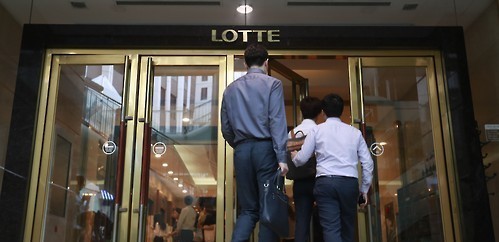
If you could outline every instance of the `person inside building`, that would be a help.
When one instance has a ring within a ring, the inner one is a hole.
[[[174,231],[167,235],[167,237],[174,236],[178,236],[178,240],[181,242],[192,242],[194,238],[194,233],[196,226],[197,213],[192,205],[194,201],[193,197],[189,195],[184,197],[184,202],[186,206],[181,210],[178,221],[177,222],[176,227]]]
[[[172,212],[171,221],[172,233],[168,234],[165,238],[172,237],[172,242],[179,242],[179,237],[178,235],[173,233],[175,231],[176,231],[177,226],[179,217],[181,212],[181,208],[174,208]]]
[[[153,242],[165,242],[164,238],[166,234],[166,228],[167,228],[165,220],[165,210],[162,208],[160,208],[160,212],[159,213],[154,215],[153,218],[153,236],[154,234]]]
[[[204,242],[213,242],[215,241],[216,223],[216,213],[211,204],[206,204],[203,209],[204,211],[205,217],[201,225],[203,232]]]
[[[362,167],[362,180],[360,188],[360,195],[364,200],[360,207],[367,205],[367,193],[372,182],[373,161],[361,131],[339,120],[344,107],[343,99],[338,94],[329,94],[322,99],[322,109],[328,118],[325,122],[312,129],[308,134],[300,151],[292,151],[291,155],[296,166],[304,165],[315,152],[317,162],[316,179],[313,193],[315,197],[319,211],[320,221],[323,230],[324,240],[328,242],[338,241],[349,242],[354,242],[355,221],[359,194],[358,172],[357,168],[359,161]]]

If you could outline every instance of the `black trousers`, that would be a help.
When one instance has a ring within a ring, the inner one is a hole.
[[[319,211],[320,221],[323,231],[324,242],[354,242],[355,223],[357,204],[357,198],[359,194],[358,179],[353,177],[335,176],[331,176],[329,177],[318,177],[315,184],[314,193]]]

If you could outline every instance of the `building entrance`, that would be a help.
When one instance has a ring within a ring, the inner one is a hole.
[[[198,215],[191,233],[204,235],[205,241],[214,236],[217,241],[229,241],[237,215],[232,149],[225,144],[220,131],[219,111],[222,93],[228,84],[245,73],[241,51],[89,50],[48,50],[40,96],[33,170],[30,198],[24,239],[37,241],[154,241],[156,236],[174,242],[172,235],[182,208],[192,206]],[[363,130],[376,164],[369,208],[358,212],[358,241],[444,241],[449,236],[453,237],[446,169],[444,141],[448,136],[441,124],[444,115],[439,110],[445,106],[439,63],[434,63],[438,53],[393,53],[388,56],[375,52],[363,53],[312,52],[291,51],[271,53],[270,74],[283,81],[288,128],[301,122],[298,103],[305,96],[321,97],[332,92],[340,94],[348,105],[341,120]],[[312,222],[311,241],[321,241],[318,222]],[[292,181],[287,180],[288,191],[292,191]],[[292,202],[294,194],[287,192]]]

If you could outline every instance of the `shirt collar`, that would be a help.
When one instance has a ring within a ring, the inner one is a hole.
[[[311,124],[315,125],[316,123],[314,120],[310,119],[304,119],[301,124]]]
[[[341,119],[337,117],[328,117],[326,121],[329,122],[336,121],[337,122],[341,122]]]
[[[253,67],[254,68],[249,68],[247,72],[248,73],[256,73],[265,74],[265,73],[262,69]]]

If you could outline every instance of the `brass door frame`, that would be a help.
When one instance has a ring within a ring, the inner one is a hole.
[[[55,115],[54,108],[56,102],[57,84],[53,82],[51,78],[58,81],[58,69],[60,64],[86,64],[80,61],[89,61],[89,64],[103,64],[107,59],[103,56],[108,56],[107,62],[111,64],[124,64],[124,57],[128,56],[131,64],[130,71],[130,84],[129,89],[130,97],[127,101],[126,115],[136,117],[127,127],[127,139],[125,157],[124,181],[131,183],[137,181],[137,174],[132,173],[132,164],[137,164],[137,159],[142,155],[133,153],[139,142],[134,142],[141,137],[135,137],[135,131],[141,125],[137,123],[138,111],[136,107],[142,105],[145,99],[144,94],[139,94],[139,80],[141,64],[139,60],[141,56],[150,56],[154,57],[165,56],[219,56],[226,59],[225,66],[224,81],[220,80],[219,87],[219,101],[225,88],[234,78],[234,57],[242,55],[242,51],[220,50],[104,50],[82,49],[48,49],[44,61],[35,134],[35,144],[27,210],[24,238],[25,241],[40,241],[43,231],[43,215],[46,204],[46,194],[48,174],[48,149],[43,149],[45,144],[51,144],[52,138],[46,135],[52,133]],[[355,117],[359,117],[360,109],[354,107],[359,107],[361,103],[359,99],[355,99],[359,92],[356,75],[356,66],[360,56],[377,56],[381,58],[411,56],[424,56],[433,60],[432,65],[435,81],[430,84],[432,122],[437,129],[439,137],[435,138],[436,145],[443,148],[444,154],[439,149],[439,158],[444,157],[445,162],[440,162],[437,168],[439,172],[439,186],[442,192],[441,198],[442,216],[445,236],[454,236],[455,241],[460,241],[459,214],[457,195],[456,180],[454,176],[453,149],[450,119],[447,112],[447,97],[444,79],[443,68],[439,51],[333,51],[271,50],[270,55],[304,55],[349,56],[350,90],[352,100],[352,124]],[[217,200],[217,224],[225,224],[225,229],[217,227],[217,241],[231,237],[235,218],[235,192],[233,166],[233,149],[224,142],[219,131],[218,157],[223,161],[218,168],[218,180],[226,183],[217,186],[217,196],[226,198]],[[121,238],[125,237],[129,240],[137,237],[129,234],[126,228],[132,224],[128,218],[138,201],[134,200],[126,203],[124,198],[119,224],[128,224],[120,227],[119,234]],[[132,190],[130,184],[124,184],[123,194],[132,194]],[[141,101],[138,105],[134,97],[138,97]],[[363,58],[363,64],[368,64],[368,59]],[[443,175],[446,170],[449,171],[447,176]]]
[[[221,106],[222,95],[225,88],[227,68],[227,58],[224,56],[149,56],[140,56],[139,61],[141,70],[150,70],[155,66],[182,66],[203,65],[218,66],[219,72],[218,106]],[[147,71],[141,71],[139,79],[139,86],[147,88],[139,90],[137,116],[139,121],[137,125],[136,145],[135,146],[134,171],[132,181],[135,187],[142,187],[141,173],[143,168],[142,163],[142,157],[144,148],[144,144],[140,142],[144,137],[144,133],[140,131],[144,129],[145,123],[151,120],[150,112],[152,107],[148,104],[151,97],[148,93],[151,88],[151,72]],[[217,202],[216,207],[217,215],[216,220],[217,224],[224,224],[224,207],[227,205],[224,203],[225,191],[224,182],[219,182],[225,180],[224,173],[227,165],[223,162],[217,163],[217,174],[219,181],[217,185]],[[131,216],[130,223],[132,227],[138,226],[142,221],[138,213],[141,205],[139,200],[140,190],[134,188],[131,192],[132,196],[131,207],[134,212]],[[225,153],[223,149],[225,142],[221,133],[219,131],[217,136],[218,144],[217,161],[225,161]],[[139,235],[136,230],[131,230],[130,235],[130,241],[139,241]],[[222,238],[223,226],[216,226],[221,228],[216,231],[218,238]],[[220,125],[220,119],[217,124]]]

